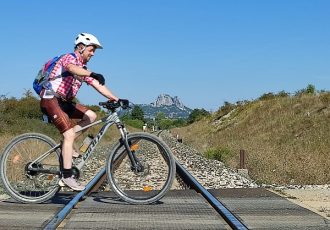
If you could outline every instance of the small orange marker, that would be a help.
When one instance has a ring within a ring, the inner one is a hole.
[[[49,180],[53,180],[54,176],[52,175],[48,175],[47,179]]]
[[[144,192],[147,192],[152,191],[152,187],[150,186],[144,186],[143,189]]]
[[[130,147],[131,151],[135,151],[138,150],[139,147],[138,144],[134,144]]]

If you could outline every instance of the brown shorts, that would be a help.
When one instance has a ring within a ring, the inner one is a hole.
[[[76,119],[82,119],[84,115],[88,109],[84,106],[70,101],[71,102],[63,101],[63,100],[59,98],[54,97],[50,99],[46,99],[42,98],[40,102],[40,106],[42,111],[47,114],[49,118],[54,124],[60,132],[61,134],[70,129],[74,127],[75,126],[74,122],[69,118]]]

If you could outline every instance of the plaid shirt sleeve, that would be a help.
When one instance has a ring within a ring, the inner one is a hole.
[[[62,62],[62,66],[66,72],[67,71],[69,70],[67,68],[69,64],[77,65],[78,64],[77,60],[74,56],[70,54],[66,54],[65,57],[64,55],[61,61]]]
[[[78,63],[77,59],[70,54],[68,54],[64,56],[62,61],[62,65],[65,71],[67,71],[67,67],[70,63],[71,64],[77,65],[82,67],[85,66],[81,63]],[[83,81],[87,83],[88,85],[92,84],[92,83],[94,79],[88,76],[85,76],[83,79]]]

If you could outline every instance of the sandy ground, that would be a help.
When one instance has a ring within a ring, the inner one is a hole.
[[[292,202],[297,204],[314,212],[330,220],[330,189],[329,189],[310,188],[312,189],[285,189],[280,191],[274,191],[285,197]]]

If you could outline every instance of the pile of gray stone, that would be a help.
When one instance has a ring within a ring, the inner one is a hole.
[[[208,189],[229,188],[255,188],[259,186],[247,176],[241,174],[232,169],[227,167],[221,162],[217,160],[213,160],[205,158],[201,153],[191,147],[184,144],[180,142],[169,133],[169,132],[165,131],[160,134],[160,136],[166,143],[171,149],[176,158],[182,166],[196,178],[204,187]]]

